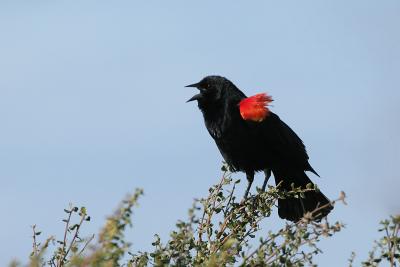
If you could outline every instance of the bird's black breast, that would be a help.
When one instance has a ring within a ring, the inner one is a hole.
[[[241,118],[237,104],[236,104],[213,111],[211,114],[204,113],[205,124],[209,133],[215,141],[225,161],[236,171],[243,171],[262,170],[268,167],[269,162],[269,157],[262,144],[258,143],[261,137],[258,129],[252,126],[251,123],[245,121]]]

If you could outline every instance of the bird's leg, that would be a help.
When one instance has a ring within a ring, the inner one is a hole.
[[[262,187],[262,192],[266,192],[265,191],[268,181],[271,176],[271,169],[265,169],[264,171],[265,175],[265,179]]]
[[[247,196],[249,192],[254,179],[254,173],[253,171],[251,172],[246,172],[246,177],[248,181],[248,185],[246,190],[245,192],[244,199],[247,199]]]

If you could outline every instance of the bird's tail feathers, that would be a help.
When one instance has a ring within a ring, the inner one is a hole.
[[[304,192],[304,198],[300,196],[296,197],[287,197],[283,199],[278,199],[278,213],[281,218],[296,222],[300,220],[306,212],[313,212],[312,215],[315,221],[320,221],[324,217],[328,215],[333,208],[329,200],[323,193],[318,190],[312,191]],[[300,187],[303,189],[310,188],[310,184],[314,189],[314,185],[304,171],[298,171],[291,174],[287,174],[283,171],[273,170],[276,184],[283,190],[287,191],[291,191],[293,186],[296,188]]]

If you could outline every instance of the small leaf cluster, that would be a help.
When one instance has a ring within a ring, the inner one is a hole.
[[[400,215],[396,216],[391,216],[390,219],[387,219],[380,222],[381,227],[378,231],[384,234],[379,240],[375,241],[375,245],[369,253],[369,257],[366,261],[362,262],[362,266],[378,266],[379,264],[384,262],[390,265],[391,267],[396,266],[400,266]]]
[[[36,230],[36,225],[32,226],[33,235],[32,236],[33,242],[32,247],[33,249],[30,255],[31,262],[29,266],[42,266],[46,265],[56,267],[64,266],[73,258],[79,257],[94,237],[94,235],[88,238],[82,238],[80,235],[80,230],[83,224],[90,221],[90,216],[88,215],[85,207],[78,208],[71,205],[68,209],[64,209],[66,216],[62,221],[64,224],[64,233],[62,239],[57,239],[52,236],[46,239],[43,245],[37,241],[37,237],[41,235],[41,232]],[[44,259],[45,252],[50,245],[54,245],[54,250],[51,257],[46,262]],[[74,214],[78,216],[78,219],[74,224],[73,219]]]

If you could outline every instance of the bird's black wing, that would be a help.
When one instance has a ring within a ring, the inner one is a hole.
[[[309,157],[308,157],[304,143],[294,131],[274,113],[270,112],[265,120],[259,123],[254,123],[253,126],[257,128],[260,134],[260,138],[263,138],[264,149],[271,150],[277,156],[277,160],[276,164],[282,165],[282,167],[289,168],[300,168],[304,170],[310,171],[318,175],[313,169],[308,162]]]

